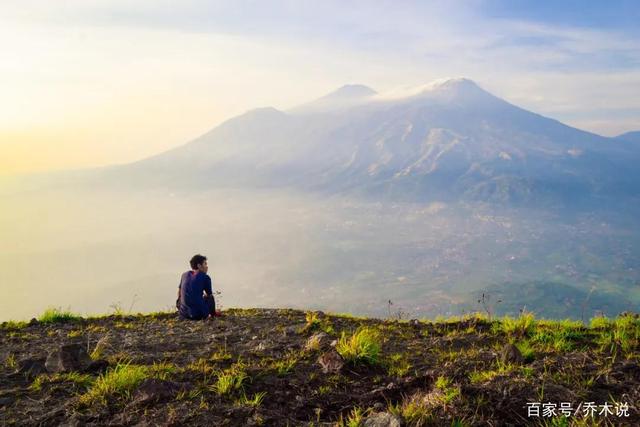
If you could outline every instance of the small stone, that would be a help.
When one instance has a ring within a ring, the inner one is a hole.
[[[98,360],[90,361],[89,365],[85,368],[85,372],[90,373],[102,373],[106,372],[106,371],[109,366],[109,362],[105,360],[101,359]]]
[[[341,355],[333,349],[328,351],[323,354],[318,358],[318,362],[322,368],[323,373],[337,373],[341,370],[344,365],[344,361]]]
[[[84,347],[78,344],[68,344],[62,346],[56,350],[52,351],[48,356],[45,363],[46,370],[51,373],[67,372],[74,371],[81,371],[85,369],[90,365],[91,361]]]
[[[15,401],[15,398],[11,396],[3,396],[5,397],[0,397],[0,407],[7,406],[11,404]]]
[[[185,384],[160,379],[150,378],[143,381],[136,390],[131,405],[142,405],[147,403],[165,400],[172,398],[179,392],[188,388]]]
[[[29,322],[29,326],[33,326],[38,324],[39,322],[36,318],[32,318]]]
[[[24,359],[18,362],[18,367],[17,371],[19,374],[23,374],[29,377],[34,377],[41,374],[46,372],[45,359],[41,358],[35,359],[34,357],[29,359]]]
[[[507,343],[509,344],[505,344],[501,351],[500,355],[502,363],[508,363],[521,364],[525,361],[519,349],[513,344]]]
[[[304,329],[306,325],[306,323],[302,323],[302,324],[288,326],[288,327],[284,328],[284,335],[286,336],[295,335],[301,333]]]
[[[386,412],[379,412],[369,416],[364,419],[362,425],[364,427],[401,427],[401,421],[396,415]]]

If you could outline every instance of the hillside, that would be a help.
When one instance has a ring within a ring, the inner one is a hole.
[[[101,316],[84,319],[54,310],[29,323],[3,322],[0,331],[0,425],[106,425],[277,426],[318,425],[331,426],[466,425],[638,425],[640,421],[640,318],[630,313],[613,320],[594,318],[588,328],[576,322],[541,321],[526,313],[517,318],[489,319],[477,316],[428,322],[370,319],[286,309],[230,309],[211,322],[180,321],[173,313]],[[556,403],[558,418],[527,416],[527,403]],[[585,421],[580,414],[591,409],[587,402],[594,402],[597,414]],[[567,417],[561,415],[560,403],[569,402],[574,412]],[[606,403],[613,413],[598,414]],[[624,416],[624,404],[628,404],[628,416]]]

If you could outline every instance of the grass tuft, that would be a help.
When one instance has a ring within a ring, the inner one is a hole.
[[[42,323],[61,323],[66,322],[77,321],[82,319],[82,317],[67,310],[60,308],[51,307],[45,310],[43,314],[37,320]]]
[[[336,347],[337,352],[348,362],[355,364],[363,364],[376,365],[380,363],[381,343],[380,333],[375,329],[367,327],[361,327],[352,335],[348,337],[343,333]]]
[[[95,381],[90,389],[84,394],[80,396],[79,403],[83,406],[92,406],[97,404],[106,405],[110,399],[128,398],[133,390],[145,379],[149,377],[149,368],[141,365],[119,364],[102,375]]]

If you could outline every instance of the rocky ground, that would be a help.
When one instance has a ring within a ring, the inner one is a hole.
[[[285,309],[229,309],[213,321],[183,321],[170,312],[131,316],[118,315],[90,318],[63,317],[25,323],[5,322],[0,329],[0,425],[84,425],[297,426],[301,425],[346,426],[455,425],[459,426],[544,425],[640,425],[640,319],[630,314],[614,320],[596,319],[589,328],[573,322],[539,321],[529,317],[493,320],[476,316],[432,322],[367,319]]]

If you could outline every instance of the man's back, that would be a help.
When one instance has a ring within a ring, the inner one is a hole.
[[[209,310],[203,296],[203,291],[212,296],[211,278],[203,272],[188,271],[182,274],[180,285],[180,289],[179,312],[182,317],[193,319],[200,319],[208,316]]]

